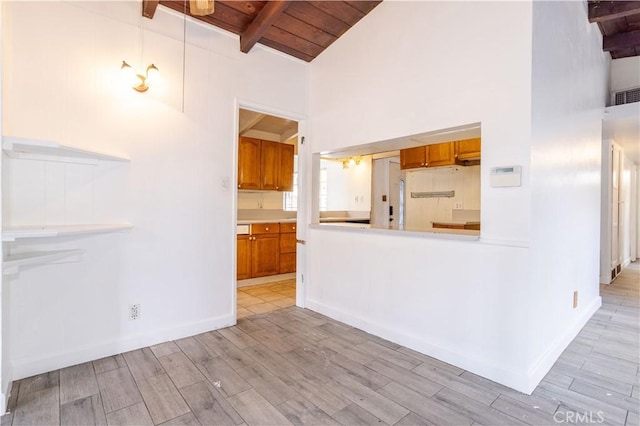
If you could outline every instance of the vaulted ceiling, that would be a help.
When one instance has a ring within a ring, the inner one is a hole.
[[[363,0],[349,1],[309,1],[295,0],[261,1],[215,0],[215,9],[213,14],[204,16],[193,16],[190,12],[189,1],[181,0],[143,0],[143,15],[152,18],[158,4],[189,15],[194,18],[231,32],[240,36],[240,50],[247,53],[257,42],[308,62],[311,61],[379,4],[382,0],[368,1]]]
[[[589,0],[588,7],[589,22],[593,23],[597,23],[603,36],[603,50],[608,51],[613,59],[635,56],[640,55],[640,1],[601,1]]]

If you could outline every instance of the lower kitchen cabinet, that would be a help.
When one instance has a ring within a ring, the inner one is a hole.
[[[240,280],[251,278],[252,249],[252,243],[251,236],[247,235],[237,235],[237,279]]]
[[[278,274],[279,272],[280,259],[279,246],[279,235],[277,234],[273,235],[268,234],[264,235],[257,235],[253,236],[252,255],[252,277],[260,277]]]
[[[280,230],[280,265],[279,270],[281,274],[295,272],[296,270],[296,252],[297,246],[296,227],[296,223],[282,223]]]
[[[280,225],[277,223],[270,223],[266,224],[255,224],[251,226],[251,235],[237,235],[237,280],[274,275],[278,274],[280,269]]]
[[[280,253],[280,274],[288,273],[292,273],[296,271],[296,253]]]

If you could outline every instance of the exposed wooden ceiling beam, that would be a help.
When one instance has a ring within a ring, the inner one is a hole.
[[[636,30],[603,37],[603,50],[609,52],[620,50],[633,47],[640,46],[640,30]]]
[[[636,14],[640,14],[640,1],[594,1],[588,3],[588,10],[589,22],[593,23],[596,22],[602,22],[627,16]]]
[[[280,142],[284,142],[290,139],[298,134],[298,127],[297,125],[290,128],[284,130],[280,136]]]
[[[142,3],[142,16],[151,19],[153,19],[156,10],[159,3],[159,0],[143,0]]]
[[[256,125],[266,117],[266,115],[261,113],[255,113],[255,116],[245,122],[240,124],[239,130],[239,134],[242,135],[253,128]]]
[[[256,17],[240,36],[240,50],[247,54],[269,28],[287,8],[290,4],[292,0],[283,0],[281,1],[268,1]]]

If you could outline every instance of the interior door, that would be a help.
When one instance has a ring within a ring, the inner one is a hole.
[[[621,242],[620,233],[620,160],[621,149],[614,145],[612,147],[612,162],[611,166],[612,180],[612,202],[611,207],[612,211],[611,256],[611,269],[614,270],[621,262],[621,251],[620,246]],[[612,278],[616,274],[614,271]]]
[[[309,142],[305,136],[307,132],[307,122],[303,120],[298,122],[298,141],[297,148],[298,152],[297,169],[297,218],[296,237],[297,241],[296,260],[296,306],[305,308],[306,288],[307,284],[305,280],[307,270],[306,267],[306,249],[307,227],[309,223],[308,190],[311,186],[310,182],[311,176],[311,160],[308,146]]]

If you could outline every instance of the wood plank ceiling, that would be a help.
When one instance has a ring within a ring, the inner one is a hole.
[[[241,40],[240,49],[246,53],[257,42],[305,61],[310,62],[379,4],[382,0],[372,1],[359,0],[355,1],[257,1],[215,0],[215,9],[212,15],[192,17],[239,35]],[[180,12],[186,11],[190,16],[189,1],[177,0],[161,0],[159,4]],[[146,0],[143,3],[143,16],[152,17],[157,2]]]
[[[597,23],[603,36],[603,50],[608,51],[613,59],[636,56],[640,55],[640,1],[599,1],[589,0],[588,5],[588,10],[589,22],[593,23]]]

